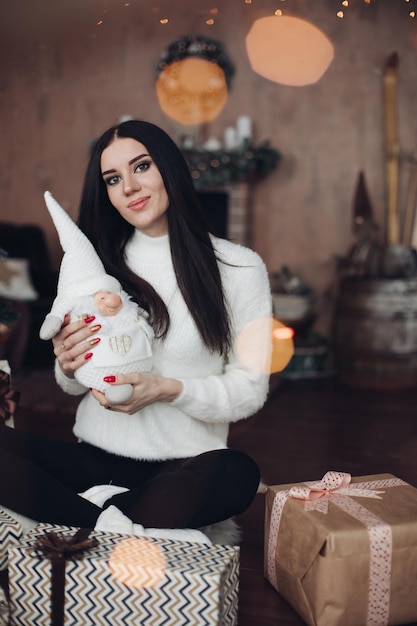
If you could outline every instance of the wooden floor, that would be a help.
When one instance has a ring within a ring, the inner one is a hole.
[[[319,479],[329,470],[345,471],[357,476],[378,473],[391,473],[417,486],[417,388],[409,391],[371,391],[345,388],[333,378],[312,380],[284,381],[272,395],[265,406],[255,417],[234,426],[229,443],[251,453],[260,466],[264,483],[279,484]],[[244,532],[241,554],[240,626],[298,626],[304,623],[287,604],[263,578],[263,496],[258,495],[254,504],[240,519]]]
[[[347,388],[332,377],[319,379],[278,381],[264,408],[251,418],[232,426],[229,445],[249,452],[260,466],[263,481],[269,485],[320,479],[328,469],[345,471],[357,476],[378,473],[391,473],[417,486],[417,390],[373,391]],[[243,531],[241,556],[239,614],[239,626],[298,626],[304,623],[263,577],[263,544],[264,498],[260,493],[248,511],[238,519]],[[49,412],[55,392],[35,379],[35,387],[32,391],[23,384],[22,410],[18,421],[21,427],[41,432],[56,429],[57,419]],[[65,417],[60,423],[68,425],[68,417],[73,409],[71,403],[58,396],[59,409]]]

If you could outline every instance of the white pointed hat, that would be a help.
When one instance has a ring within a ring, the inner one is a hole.
[[[57,294],[50,312],[47,316],[41,328],[40,335],[42,339],[49,339],[54,336],[61,326],[65,316],[72,306],[74,299],[84,296],[92,295],[99,291],[108,291],[114,293],[120,293],[122,289],[118,280],[107,274],[103,265],[93,245],[66,212],[53,197],[48,190],[44,195],[45,202],[58,233],[64,253],[61,263],[59,275]]]

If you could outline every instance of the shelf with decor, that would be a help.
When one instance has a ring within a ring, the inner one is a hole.
[[[228,151],[223,149],[209,150],[203,148],[183,149],[183,153],[189,166],[196,190],[221,188],[234,183],[257,183],[268,175],[278,164],[281,158],[280,152],[271,146],[270,142],[266,141],[257,146],[248,143],[240,148]]]

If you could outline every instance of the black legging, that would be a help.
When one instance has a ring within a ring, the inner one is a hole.
[[[259,482],[259,470],[254,461],[245,453],[229,449],[215,450],[190,458],[161,461],[140,461],[111,454],[88,444],[62,442],[0,426],[0,504],[37,521],[83,527],[94,527],[101,509],[77,494],[95,485],[112,484],[129,488],[127,492],[114,496],[105,503],[105,507],[114,504],[133,521],[146,527],[165,528],[197,528],[223,520],[244,511],[254,499]]]

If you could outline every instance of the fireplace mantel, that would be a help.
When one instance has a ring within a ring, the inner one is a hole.
[[[268,175],[277,165],[282,155],[268,144],[270,143],[266,141],[258,147],[248,144],[242,148],[229,151],[223,150],[206,150],[202,148],[188,149],[183,149],[183,153],[188,163],[196,190],[202,189],[206,190],[224,187],[229,184],[246,182],[252,184],[258,182]]]
[[[257,148],[249,145],[239,150],[227,151],[222,150],[208,151],[203,149],[183,150],[184,155],[188,163],[197,192],[212,193],[226,193],[228,197],[227,224],[227,230],[226,235],[228,239],[242,245],[251,245],[251,218],[252,212],[251,201],[253,185],[259,182],[269,174],[277,165],[282,156],[266,142]]]

